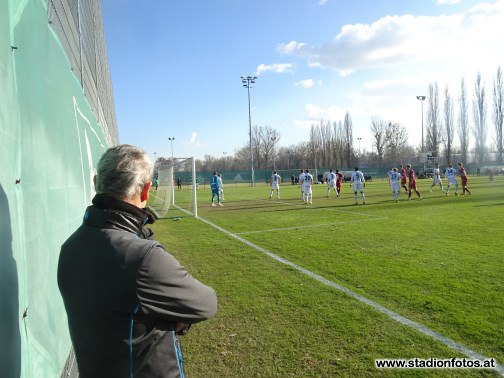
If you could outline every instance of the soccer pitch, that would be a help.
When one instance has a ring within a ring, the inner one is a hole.
[[[502,367],[504,360],[504,259],[502,252],[502,231],[504,224],[504,177],[499,176],[490,184],[487,177],[470,177],[469,186],[474,195],[455,196],[453,186],[448,197],[437,188],[429,194],[430,180],[418,180],[423,200],[414,197],[408,202],[403,190],[399,203],[393,202],[388,182],[378,179],[365,184],[366,205],[354,206],[353,192],[349,184],[343,184],[342,196],[326,198],[327,185],[314,185],[313,204],[303,204],[299,187],[288,183],[281,186],[280,199],[269,199],[269,187],[262,183],[253,188],[225,184],[224,207],[210,207],[210,189],[198,189],[198,212],[200,219],[158,220],[153,226],[157,239],[197,278],[216,289],[219,300],[219,311],[214,319],[195,326],[182,341],[189,376],[202,377],[221,376],[373,376],[377,375],[412,376],[498,376],[495,370],[450,369],[410,370],[375,369],[375,359],[410,359],[493,358]]]

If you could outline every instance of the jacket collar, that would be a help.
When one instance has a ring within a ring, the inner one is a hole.
[[[154,224],[154,218],[146,210],[104,194],[96,194],[92,201],[93,205],[87,208],[84,218],[84,223],[98,227],[120,229],[140,235],[144,234],[144,227],[146,223]]]

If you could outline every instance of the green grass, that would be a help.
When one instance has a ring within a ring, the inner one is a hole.
[[[288,184],[281,186],[281,200],[268,199],[270,189],[261,183],[256,188],[226,186],[224,208],[209,207],[210,190],[198,190],[199,216],[260,247],[353,291],[435,331],[479,353],[504,363],[504,256],[502,252],[502,232],[504,224],[504,176],[489,185],[486,178],[471,177],[469,183],[474,195],[454,197],[453,192],[447,197],[438,190],[428,193],[429,180],[418,180],[424,200],[405,201],[404,193],[399,203],[393,203],[387,181],[377,180],[366,184],[366,205],[353,206],[354,199],[349,184],[344,184],[341,198],[325,199],[326,185],[315,185],[313,205],[301,203],[299,187]],[[182,340],[188,375],[194,377],[243,377],[368,376],[496,376],[495,372],[484,370],[376,370],[373,363],[376,358],[449,358],[462,356],[440,343],[402,325],[369,307],[319,282],[194,218],[184,218],[180,221],[158,220],[153,226],[157,239],[197,278],[216,289],[219,300],[219,311],[215,318],[197,325]]]

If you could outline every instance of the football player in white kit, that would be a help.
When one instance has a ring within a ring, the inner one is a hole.
[[[269,198],[271,199],[274,190],[277,190],[277,199],[280,199],[279,192],[279,186],[281,179],[281,177],[276,173],[278,172],[274,171],[272,176],[271,177],[271,189]]]
[[[298,177],[298,181],[301,189],[301,198],[304,203],[305,200],[305,194],[303,188],[304,172],[302,168]]]
[[[388,175],[392,193],[395,202],[399,202],[399,197],[401,189],[400,185],[401,175],[397,170],[398,169],[394,167],[389,173]]]
[[[224,201],[223,187],[222,174],[218,174],[219,188],[220,193],[221,201]]]
[[[365,204],[365,197],[363,189],[364,184],[365,186],[365,181],[363,173],[359,171],[358,167],[355,167],[355,169],[351,176],[351,182],[353,182],[354,195],[355,201],[355,205],[358,205],[358,197],[357,192],[361,193],[362,200],[362,204]]]
[[[334,190],[336,194],[336,197],[338,197],[338,193],[336,187],[336,181],[337,177],[335,173],[334,173],[332,169],[331,168],[326,178],[327,182],[327,193],[326,198],[329,198],[329,196],[331,189],[335,189]]]
[[[313,176],[310,174],[308,169],[305,169],[305,172],[303,176],[302,187],[303,187],[304,199],[306,203],[308,203],[312,204],[312,194],[313,180]]]
[[[441,191],[443,191],[443,185],[440,170],[438,162],[437,164],[436,162],[435,167],[433,173],[433,181],[429,191],[432,192],[432,189],[436,184],[439,185]]]
[[[450,195],[449,194],[449,191],[452,184],[455,185],[455,195],[458,196],[458,183],[456,179],[457,169],[453,168],[453,164],[449,164],[444,174],[448,181],[447,187],[446,190],[446,196]]]

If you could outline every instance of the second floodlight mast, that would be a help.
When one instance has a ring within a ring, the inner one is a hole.
[[[249,139],[250,155],[251,177],[251,186],[253,187],[255,186],[254,171],[253,158],[252,137],[252,133],[251,112],[250,89],[252,84],[254,84],[257,77],[255,76],[241,76],[243,87],[247,87],[248,99],[248,104],[249,126]]]

